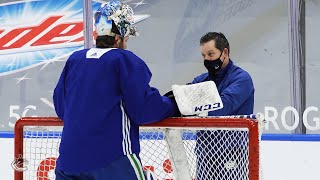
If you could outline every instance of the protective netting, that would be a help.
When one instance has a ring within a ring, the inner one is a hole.
[[[187,129],[179,128],[142,128],[140,131],[140,137],[141,151],[140,156],[144,169],[151,170],[156,178],[160,180],[175,179],[219,180],[232,180],[236,179],[249,180],[249,139],[248,134],[249,132],[247,128],[191,128]],[[24,171],[24,179],[40,180],[55,179],[54,171],[56,158],[58,157],[58,150],[61,137],[62,127],[41,126],[25,126],[23,131],[24,135],[23,144],[23,157],[27,162],[27,170]],[[182,166],[187,163],[187,167]]]
[[[40,180],[55,179],[54,171],[56,163],[56,159],[58,156],[58,151],[61,138],[62,126],[25,126],[23,131],[24,135],[23,144],[23,158],[27,161],[26,166],[27,170],[24,171],[24,180]]]
[[[181,145],[176,141],[172,143],[170,139],[166,137],[171,133],[169,129],[142,129],[140,135],[141,151],[140,155],[143,165],[154,171],[154,173],[158,179],[175,179],[179,176],[180,180],[182,175],[184,178],[202,180],[235,180],[233,179],[249,180],[249,146],[248,129],[242,128],[219,129],[209,128],[204,129],[199,128],[195,129],[179,129],[180,139],[183,144],[183,151],[178,150]],[[180,161],[186,161],[188,165],[187,169],[173,167],[185,162]],[[176,157],[170,157],[173,153]],[[173,151],[180,151],[177,153],[171,152]],[[180,171],[178,175],[175,170]],[[171,162],[175,160],[178,162]],[[180,158],[176,156],[182,156]]]

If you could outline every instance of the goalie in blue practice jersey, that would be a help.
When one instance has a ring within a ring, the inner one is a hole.
[[[137,32],[133,19],[133,13],[131,7],[118,1],[110,1],[101,7],[95,14],[95,24],[97,35],[95,48],[81,50],[73,53],[67,61],[54,92],[53,99],[57,115],[65,122],[59,151],[60,155],[57,161],[56,174],[56,180],[77,179],[112,180],[128,180],[145,179],[139,157],[140,148],[139,141],[139,125],[155,122],[174,115],[177,110],[176,104],[169,98],[160,95],[157,89],[149,86],[151,73],[145,62],[133,53],[125,49],[129,36],[136,36]]]

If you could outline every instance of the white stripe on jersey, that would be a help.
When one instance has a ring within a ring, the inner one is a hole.
[[[123,151],[124,155],[132,154],[131,142],[130,135],[130,130],[131,124],[130,126],[130,121],[125,112],[122,103],[121,103],[120,107],[122,112],[122,132],[123,138],[122,143]]]
[[[120,106],[122,114],[122,130],[123,140],[122,141],[123,153],[124,155],[128,154],[126,152],[126,147],[125,149],[126,144],[125,135],[125,131],[124,126],[125,122],[125,118],[124,113],[125,115],[122,105],[122,101],[120,105]]]
[[[130,135],[130,131],[131,127],[130,120],[126,114],[127,113],[124,113],[126,118],[126,133],[127,139],[126,137],[127,141],[128,153],[131,154],[132,154],[131,141]]]

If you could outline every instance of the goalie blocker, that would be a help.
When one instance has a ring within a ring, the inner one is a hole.
[[[223,108],[223,104],[220,97],[219,93],[215,84],[213,81],[207,81],[205,82],[188,85],[173,85],[172,88],[174,96],[181,114],[186,115],[197,115],[199,114],[204,115],[205,113]]]

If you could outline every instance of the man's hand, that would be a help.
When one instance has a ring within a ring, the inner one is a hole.
[[[164,96],[169,97],[171,100],[173,98],[175,101],[174,95],[172,90],[170,90],[170,91],[164,94]]]
[[[177,101],[176,103],[175,97],[172,90],[169,91],[162,96],[166,96],[166,97],[170,98],[171,101],[175,103],[176,107],[177,105]],[[180,112],[178,113],[177,113],[172,117],[181,117],[182,116]]]

